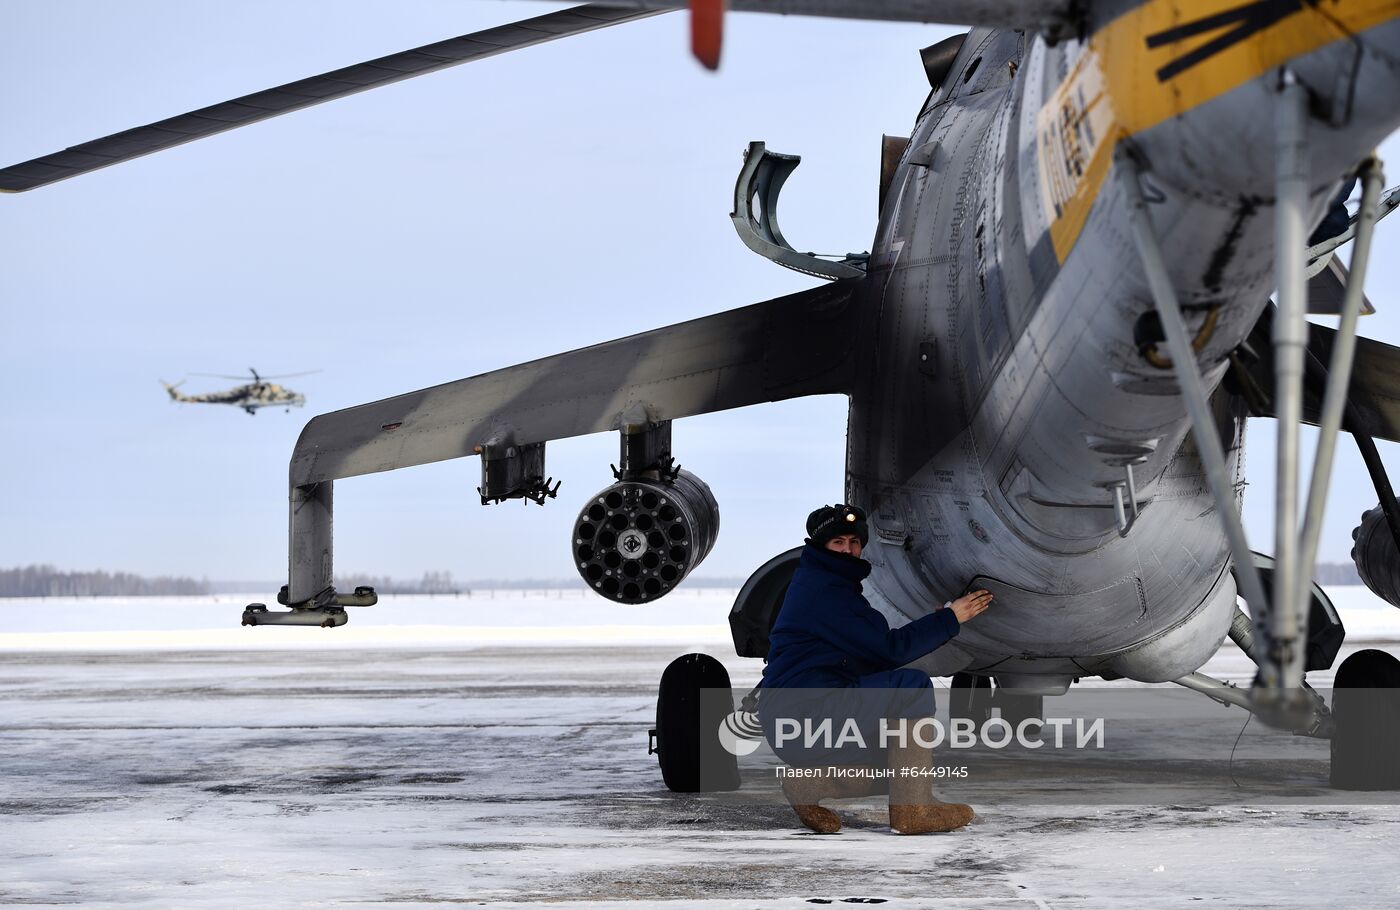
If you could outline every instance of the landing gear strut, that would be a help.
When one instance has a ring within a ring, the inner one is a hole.
[[[952,676],[950,698],[950,720],[971,720],[977,727],[992,717],[993,709],[999,709],[1001,719],[1016,730],[1024,720],[1042,720],[1044,711],[1044,696],[1034,695],[999,686],[994,689],[991,678],[960,672]]]
[[[992,696],[992,683],[990,678],[962,672],[954,674],[951,683],[949,714],[952,720],[963,719],[970,720],[978,726],[990,716]]]

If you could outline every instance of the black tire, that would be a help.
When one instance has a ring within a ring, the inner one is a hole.
[[[664,783],[673,792],[711,792],[737,790],[740,784],[736,757],[720,745],[719,727],[732,710],[729,674],[719,661],[709,655],[693,653],[675,659],[663,673],[658,692],[656,730],[656,749]],[[725,694],[710,693],[702,697],[702,689],[723,689]]]
[[[963,719],[972,720],[978,727],[990,717],[992,703],[992,683],[990,678],[959,672],[952,677],[949,705],[950,720]]]
[[[1338,669],[1334,684],[1332,712],[1335,726],[1331,744],[1331,787],[1347,790],[1400,790],[1400,660],[1384,651],[1368,649],[1351,654]]]

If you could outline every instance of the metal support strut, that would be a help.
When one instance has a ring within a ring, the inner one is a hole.
[[[338,594],[333,585],[333,484],[330,480],[317,483],[291,486],[289,500],[289,582],[277,595],[278,603],[291,609],[284,611],[271,611],[262,603],[250,603],[243,613],[242,624],[246,626],[275,625],[317,626],[331,628],[346,624],[348,618],[343,607],[371,606],[377,603],[377,595],[372,587],[358,586],[352,594]]]
[[[1250,550],[1235,502],[1235,493],[1209,403],[1200,378],[1197,361],[1185,328],[1178,301],[1147,211],[1147,205],[1139,181],[1139,167],[1125,146],[1120,144],[1114,152],[1116,170],[1127,199],[1133,234],[1166,339],[1173,366],[1218,513],[1222,521],[1244,597],[1251,604],[1265,604],[1264,589]]]
[[[1372,234],[1378,216],[1383,175],[1374,156],[1362,166],[1364,183],[1352,268],[1327,378],[1317,451],[1309,486],[1306,516],[1300,525],[1298,512],[1299,439],[1307,349],[1305,253],[1308,198],[1307,93],[1287,69],[1280,73],[1276,125],[1276,243],[1278,311],[1273,328],[1276,400],[1274,412],[1278,420],[1274,597],[1266,601],[1259,574],[1248,551],[1221,450],[1175,296],[1147,212],[1134,160],[1123,145],[1114,153],[1128,200],[1133,230],[1213,494],[1230,543],[1237,576],[1254,617],[1253,628],[1261,641],[1249,640],[1249,649],[1261,672],[1249,699],[1251,709],[1271,726],[1296,730],[1316,714],[1316,698],[1304,687],[1305,637],[1311,581],[1337,437],[1344,415]],[[1232,638],[1244,630],[1232,628]]]
[[[1242,689],[1227,681],[1220,680],[1202,673],[1194,672],[1171,681],[1176,684],[1201,693],[1222,705],[1240,707],[1252,713],[1257,713],[1257,705],[1249,690]],[[1299,715],[1300,722],[1289,728],[1294,734],[1326,739],[1333,735],[1334,723],[1332,715],[1323,699],[1310,689],[1301,689],[1308,708]]]
[[[1277,98],[1275,244],[1278,309],[1273,327],[1277,428],[1275,510],[1275,558],[1274,600],[1267,608],[1266,655],[1256,697],[1282,711],[1291,691],[1302,685],[1303,667],[1302,602],[1298,595],[1300,569],[1298,503],[1299,457],[1299,426],[1302,414],[1302,384],[1308,337],[1303,254],[1307,244],[1306,220],[1308,201],[1308,151],[1306,143],[1307,91],[1286,68],[1281,75]]]
[[[1355,352],[1357,323],[1364,301],[1364,286],[1374,228],[1379,216],[1379,200],[1384,181],[1383,169],[1378,159],[1372,155],[1361,167],[1362,197],[1356,225],[1356,239],[1352,254],[1350,276],[1342,308],[1341,317],[1327,373],[1316,453],[1310,480],[1308,501],[1301,531],[1300,556],[1295,591],[1302,602],[1298,611],[1306,610],[1306,601],[1316,557],[1337,439],[1347,408],[1347,394]]]
[[[1328,369],[1317,443],[1304,520],[1298,522],[1299,429],[1308,331],[1306,319],[1306,218],[1308,202],[1307,95],[1290,70],[1282,71],[1279,89],[1276,150],[1277,156],[1276,255],[1279,312],[1274,327],[1278,430],[1278,474],[1276,494],[1276,599],[1267,613],[1265,660],[1261,666],[1261,683],[1253,694],[1262,711],[1280,718],[1303,711],[1306,625],[1309,592],[1338,435],[1345,413],[1356,339],[1356,325],[1364,300],[1364,282],[1384,177],[1374,155],[1362,165],[1363,195],[1356,226],[1356,244],[1339,326]]]
[[[1113,482],[1110,487],[1114,495],[1114,506],[1119,535],[1125,538],[1137,521],[1140,513],[1137,492],[1133,472],[1133,461],[1127,461],[1122,465],[1125,471],[1125,480]],[[1139,463],[1146,459],[1134,459]]]

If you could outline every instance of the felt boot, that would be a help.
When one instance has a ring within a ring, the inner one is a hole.
[[[901,746],[897,742],[890,745],[888,752],[890,768],[894,776],[890,779],[889,810],[891,828],[902,834],[918,834],[953,831],[968,824],[975,815],[968,805],[941,802],[932,795],[932,777],[928,773],[933,767],[932,749],[920,747],[911,742]]]
[[[848,799],[884,793],[887,789],[887,779],[875,776],[838,776],[833,768],[825,768],[822,774],[810,777],[784,777],[782,785],[783,793],[804,825],[817,833],[837,833],[842,823],[836,813],[817,804],[823,799]]]

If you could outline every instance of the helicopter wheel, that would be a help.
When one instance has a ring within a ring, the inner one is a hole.
[[[738,790],[741,785],[736,756],[723,747],[718,732],[729,712],[720,701],[704,697],[704,689],[729,689],[730,683],[727,671],[719,661],[707,654],[693,653],[675,659],[663,672],[659,688],[653,750],[657,755],[665,785],[673,792],[709,792]]]
[[[1331,787],[1347,790],[1400,790],[1400,660],[1384,651],[1367,648],[1350,655],[1337,670],[1333,690],[1333,714],[1335,726],[1331,744]]]

